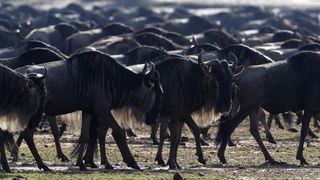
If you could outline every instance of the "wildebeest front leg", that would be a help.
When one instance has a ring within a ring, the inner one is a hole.
[[[222,141],[217,154],[219,159],[222,164],[227,164],[227,162],[225,158],[225,153],[226,147],[231,136],[236,127],[241,123],[248,114],[248,112],[244,109],[240,107],[240,109],[238,113],[231,119],[228,119],[227,122],[221,122],[221,123],[219,131],[221,131],[220,137],[221,135]],[[218,135],[219,137],[219,134]]]
[[[162,151],[165,139],[167,138],[168,121],[168,119],[166,118],[159,118],[158,120],[160,123],[160,142],[158,147],[157,154],[155,160],[156,161],[158,162],[158,165],[165,166],[166,166],[166,165],[163,159],[162,155]]]
[[[250,132],[251,134],[255,139],[259,146],[259,147],[263,153],[266,161],[267,161],[267,163],[272,165],[276,163],[276,162],[271,156],[264,145],[261,139],[259,131],[259,109],[255,109],[257,110],[254,110],[249,114],[250,118]]]
[[[4,171],[9,172],[10,172],[10,167],[9,167],[5,152],[4,142],[5,136],[4,138],[4,133],[0,128],[0,150],[1,164]]]
[[[306,137],[308,133],[310,120],[312,116],[312,113],[307,110],[306,109],[302,117],[302,123],[301,132],[299,144],[296,159],[299,160],[300,160],[300,164],[303,165],[308,165],[308,163],[305,159],[303,155],[303,149],[305,138]]]
[[[152,139],[154,145],[159,145],[159,143],[156,136],[158,128],[159,128],[159,122],[156,123],[156,124],[151,127],[151,134],[150,138]]]
[[[109,162],[107,158],[105,145],[105,141],[108,129],[108,128],[107,126],[105,130],[100,130],[99,128],[98,135],[99,142],[100,148],[101,164],[102,165],[106,166],[105,167],[105,169],[114,169],[112,165]]]
[[[194,136],[196,144],[196,154],[198,157],[197,161],[205,165],[206,163],[206,161],[203,156],[203,152],[201,146],[200,134],[200,130],[198,126],[194,121],[192,118],[193,117],[188,116],[185,120],[186,123],[192,132]]]
[[[43,162],[38,152],[34,143],[33,134],[34,130],[32,129],[26,128],[21,134],[24,138],[31,152],[37,163],[39,169],[43,169],[45,171],[51,171]]]
[[[182,130],[184,123],[184,121],[179,120],[181,119],[177,119],[171,118],[169,124],[169,128],[171,137],[170,140],[170,149],[169,158],[167,164],[169,165],[169,169],[174,170],[176,170],[181,169],[181,168],[177,162],[177,152],[181,136]]]
[[[57,155],[58,159],[61,159],[61,162],[68,162],[69,160],[64,154],[62,151],[59,139],[60,139],[60,133],[57,123],[56,118],[52,116],[48,116],[48,118],[47,118],[53,135],[55,144],[56,146]]]
[[[127,143],[125,131],[120,127],[113,117],[111,113],[112,112],[107,112],[106,117],[107,122],[110,128],[111,126],[112,130],[112,135],[122,155],[124,161],[127,165],[129,167],[140,170],[140,168],[132,155],[130,151]]]

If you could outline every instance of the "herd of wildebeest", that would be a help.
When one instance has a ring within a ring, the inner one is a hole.
[[[47,120],[54,136],[58,158],[63,162],[69,160],[64,154],[58,139],[63,135],[65,124],[60,127],[55,116],[80,111],[82,112],[82,123],[79,143],[74,151],[78,156],[76,164],[82,171],[89,167],[97,167],[93,160],[96,146],[100,147],[101,164],[107,169],[113,169],[106,156],[105,140],[108,128],[112,129],[112,135],[127,166],[140,169],[129,149],[126,138],[126,133],[133,134],[132,128],[139,127],[144,123],[152,127],[151,137],[154,144],[158,144],[158,151],[155,159],[160,166],[168,165],[170,169],[180,169],[177,159],[177,152],[184,123],[189,127],[195,139],[196,145],[196,154],[200,163],[206,163],[201,146],[207,144],[201,137],[213,123],[218,122],[218,130],[215,143],[219,145],[218,156],[221,163],[226,164],[225,153],[227,144],[234,145],[230,137],[237,126],[248,116],[250,120],[250,132],[258,144],[268,165],[282,164],[273,159],[262,141],[259,131],[260,121],[264,128],[268,142],[276,143],[269,129],[273,117],[278,125],[282,127],[279,117],[280,112],[289,125],[297,117],[302,126],[296,159],[303,165],[308,164],[303,155],[303,147],[306,136],[317,137],[308,126],[312,117],[318,125],[317,114],[320,110],[320,8],[297,10],[298,9],[246,6],[213,6],[209,8],[225,9],[212,14],[196,15],[195,12],[199,12],[207,7],[199,5],[181,5],[159,4],[157,10],[150,6],[125,7],[95,6],[89,11],[79,4],[71,4],[63,8],[52,8],[48,10],[40,10],[29,5],[15,6],[3,2],[0,6],[0,142],[2,170],[10,171],[5,153],[6,146],[13,156],[14,162],[18,160],[18,148],[24,139],[41,170],[47,171],[51,170],[43,163],[33,139],[34,129]],[[167,163],[164,162],[162,155],[163,144],[168,135],[169,128],[170,151]],[[158,11],[163,7],[170,6],[171,11]],[[160,125],[160,141],[155,137]],[[265,114],[270,114],[267,124]],[[13,135],[19,135],[16,142]]]

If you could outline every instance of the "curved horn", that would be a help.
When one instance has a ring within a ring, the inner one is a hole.
[[[203,49],[202,49],[199,55],[198,56],[198,63],[201,64],[203,63],[202,58],[202,57],[205,52]]]
[[[31,79],[40,80],[44,80],[42,79],[46,78],[47,74],[47,68],[45,66],[41,66],[41,69],[42,67],[44,71],[45,72],[41,73],[34,72],[27,70],[25,75],[29,78]]]
[[[238,62],[238,60],[236,56],[233,54],[235,53],[229,52],[227,60],[228,62],[232,62],[232,64],[229,64],[229,66],[234,67],[236,67]]]

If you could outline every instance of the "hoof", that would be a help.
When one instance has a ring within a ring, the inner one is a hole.
[[[220,163],[224,165],[228,164],[227,163],[226,159],[224,158],[226,157],[219,157]]]
[[[85,163],[86,168],[87,167],[94,168],[98,168],[98,166],[93,162],[87,162],[89,163]]]
[[[154,145],[159,145],[160,144],[157,140],[157,139],[152,138],[153,144]]]
[[[188,142],[188,137],[184,137],[186,136],[182,137],[181,136],[180,143]]]
[[[181,168],[178,164],[178,163],[173,161],[169,161],[168,163],[169,167],[169,170],[180,170]]]
[[[231,146],[236,146],[236,145],[233,141],[229,140],[228,145],[228,146],[233,147]]]
[[[267,161],[259,166],[260,167],[265,167],[268,166],[266,167],[273,166],[287,166],[288,164],[284,162],[276,161],[272,160],[268,160],[270,161]]]
[[[287,130],[290,132],[292,132],[295,133],[299,131],[295,128],[292,127]]]
[[[154,160],[158,162],[158,166],[159,165],[163,167],[167,166],[166,165],[163,159],[162,158],[160,159],[156,158],[158,159]]]
[[[11,171],[9,166],[8,165],[8,164],[4,165],[3,164],[2,168],[5,172],[10,173]]]
[[[202,146],[209,146],[209,142],[208,144],[205,140],[201,139],[200,138],[200,142]]]
[[[85,165],[83,164],[82,164],[78,167],[80,167],[80,171],[86,171],[87,169]]]
[[[48,172],[53,171],[46,166],[47,165],[41,165],[43,166],[39,167],[40,171],[42,168],[43,171]]]
[[[131,161],[133,162],[127,163],[127,166],[137,170],[141,170],[137,163],[135,161]]]
[[[69,157],[67,157],[63,154],[62,155],[58,155],[58,159],[61,159],[61,162],[68,162],[71,161],[67,158]]]
[[[105,169],[109,170],[113,170],[115,168],[110,164],[108,163],[104,165],[105,167]]]
[[[202,158],[199,158],[197,159],[199,163],[202,163],[200,164],[206,165],[206,158],[205,160],[202,156]]]
[[[268,142],[274,144],[276,144],[276,142],[272,136],[267,136]]]

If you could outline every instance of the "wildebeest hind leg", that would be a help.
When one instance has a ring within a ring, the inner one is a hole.
[[[199,128],[192,118],[192,116],[191,118],[190,116],[186,118],[185,121],[188,126],[192,132],[194,136],[196,144],[196,154],[198,157],[197,161],[205,165],[206,163],[206,161],[203,156],[203,152],[201,146],[200,134],[200,130]]]
[[[274,160],[269,153],[263,143],[260,136],[259,129],[259,113],[258,115],[259,109],[255,109],[257,110],[254,110],[249,114],[250,118],[250,132],[251,134],[255,139],[264,155],[265,159],[268,163],[269,164],[274,164],[275,161]]]
[[[310,111],[306,110],[305,111],[303,115],[301,120],[302,122],[301,132],[299,144],[298,148],[297,153],[296,159],[299,160],[301,165],[308,165],[308,163],[305,159],[303,155],[303,148],[304,142],[309,130],[309,126],[310,120],[312,116],[312,113]]]
[[[170,152],[168,161],[169,169],[174,170],[176,170],[181,169],[181,168],[177,162],[177,152],[181,136],[182,130],[184,123],[184,121],[182,121],[179,119],[170,119],[169,126],[171,138],[170,139]]]
[[[159,122],[156,123],[156,124],[151,127],[151,134],[150,138],[152,139],[154,145],[159,145],[159,143],[156,136],[158,128],[159,128]]]
[[[160,125],[160,142],[158,147],[157,154],[155,160],[156,161],[158,162],[158,165],[165,166],[166,166],[166,165],[163,159],[162,155],[162,151],[164,142],[167,137],[168,120],[166,118],[163,118],[158,120],[160,121],[161,119]]]
[[[34,143],[33,134],[34,130],[32,129],[26,128],[21,134],[24,138],[31,152],[37,163],[39,169],[43,169],[45,171],[51,171],[43,162],[38,152]]]
[[[266,137],[270,143],[276,144],[276,142],[273,137],[270,131],[269,127],[266,122],[265,118],[265,114],[261,108],[259,108],[259,118],[264,127],[265,131]]]
[[[57,155],[58,159],[61,159],[61,162],[68,162],[69,160],[64,154],[62,151],[59,139],[60,139],[60,134],[57,123],[56,118],[52,116],[48,116],[48,120],[54,139],[54,140],[56,147]]]
[[[112,112],[107,112],[106,117],[107,118],[103,120],[107,120],[108,125],[112,128],[112,135],[122,155],[124,161],[127,165],[129,167],[140,170],[140,168],[132,155],[130,151],[127,143],[125,131],[120,127],[113,117],[111,113]]]
[[[219,149],[217,154],[219,159],[222,164],[227,164],[227,162],[225,158],[225,153],[226,147],[231,136],[236,127],[241,123],[248,114],[248,112],[242,108],[240,106],[240,109],[238,113],[231,119],[228,119],[227,122],[220,122],[224,124],[223,125],[219,125],[224,127],[220,127],[219,130],[217,137],[218,137],[220,133],[220,136],[222,136],[222,141]]]
[[[106,129],[102,130],[99,129],[98,134],[99,143],[100,147],[101,164],[102,165],[106,166],[105,167],[105,169],[114,169],[112,165],[109,162],[107,158],[106,152],[105,141],[108,128],[107,126]]]
[[[4,141],[4,133],[0,128],[0,147],[1,163],[2,167],[4,171],[9,172],[10,172],[10,170],[7,160],[5,152]]]
[[[89,140],[87,149],[84,157],[85,165],[90,167],[93,168],[97,168],[97,165],[95,165],[94,160],[94,153],[95,149],[97,146],[97,142],[98,134],[97,136],[98,130],[101,127],[99,123],[97,118],[93,116],[91,116],[90,124],[89,135]]]

